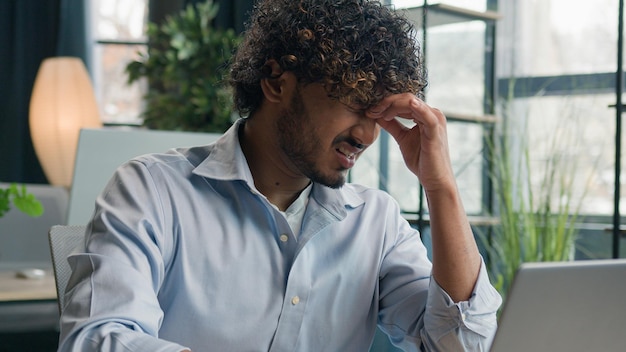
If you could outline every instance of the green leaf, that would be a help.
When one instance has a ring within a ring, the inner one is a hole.
[[[29,194],[23,197],[15,198],[13,201],[17,209],[28,215],[33,217],[37,217],[42,215],[44,211],[43,205],[31,194]]]
[[[10,210],[10,205],[9,190],[7,189],[0,189],[0,217],[1,217]]]
[[[44,207],[41,203],[33,194],[29,193],[25,185],[18,186],[17,184],[13,183],[6,188],[0,188],[0,217],[6,214],[11,208],[11,202],[20,211],[30,216],[35,217],[42,215],[44,211]]]

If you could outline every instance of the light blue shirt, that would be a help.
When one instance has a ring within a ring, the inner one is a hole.
[[[215,144],[138,157],[120,167],[98,199],[94,218],[88,227],[85,252],[70,256],[69,261],[73,271],[66,295],[66,304],[61,320],[61,351],[180,351],[184,346],[196,352],[217,351],[367,351],[371,345],[377,324],[388,334],[393,342],[407,351],[430,350],[444,351],[487,350],[496,328],[496,311],[501,302],[500,296],[490,284],[483,264],[473,295],[468,302],[453,303],[448,296],[431,278],[431,265],[419,235],[400,214],[398,204],[385,192],[352,184],[335,189],[313,184],[299,236],[295,237],[284,215],[255,190],[251,175],[237,137],[239,122]]]

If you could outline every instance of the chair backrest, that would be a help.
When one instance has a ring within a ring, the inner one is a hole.
[[[65,226],[59,225],[51,227],[48,234],[49,240],[51,257],[54,271],[59,310],[60,314],[64,306],[64,293],[71,273],[71,269],[67,260],[67,258],[71,253],[84,244],[86,226],[82,225]]]
[[[95,201],[97,197],[104,188],[116,169],[123,163],[139,155],[156,152],[160,153],[176,147],[185,147],[208,144],[217,140],[222,134],[209,133],[136,129],[99,128],[97,129],[82,129],[79,138],[69,203],[67,222],[64,224],[73,225],[87,224],[93,214]]]
[[[31,217],[14,208],[0,218],[0,267],[15,268],[49,268],[51,261],[48,241],[45,235],[53,225],[66,225],[69,193],[65,187],[40,184],[25,184],[26,190],[37,198],[42,204],[45,211],[40,217]],[[8,187],[10,183],[0,183],[0,188]]]

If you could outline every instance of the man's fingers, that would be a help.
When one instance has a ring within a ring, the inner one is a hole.
[[[400,132],[402,127],[401,125],[398,121],[394,119],[392,120],[378,119],[376,122],[385,130],[391,134],[392,136]]]
[[[384,99],[377,105],[367,111],[367,116],[374,119],[382,119],[388,121],[394,120],[397,116],[398,117],[416,122],[416,123],[422,119],[424,115],[428,113],[428,106],[415,96],[407,93],[405,94],[392,95]]]
[[[385,130],[398,142],[401,138],[401,137],[409,128],[404,125],[399,121],[394,118],[390,120],[382,119],[382,118],[375,121]]]

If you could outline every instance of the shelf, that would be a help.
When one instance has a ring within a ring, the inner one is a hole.
[[[489,124],[496,123],[498,120],[497,116],[493,115],[475,115],[461,114],[446,112],[444,113],[448,121],[463,122],[468,122],[485,123]]]
[[[497,225],[501,223],[500,218],[495,216],[467,215],[468,221],[472,226],[493,226]],[[402,213],[403,217],[412,225],[417,225],[419,221],[419,215],[412,213]],[[423,224],[430,224],[430,218],[428,214],[424,214],[422,220]]]
[[[497,20],[501,17],[498,13],[491,11],[476,11],[440,3],[435,4],[429,4],[426,8],[428,15],[427,23],[428,27],[432,27],[450,24],[459,23],[477,20],[487,22],[492,22]],[[414,25],[418,29],[422,28],[424,6],[422,6],[403,9],[398,9],[397,11],[402,12]]]

